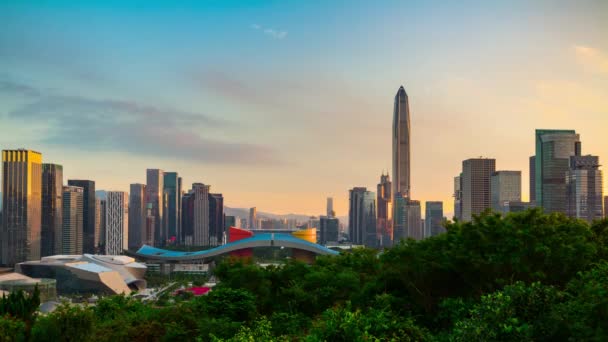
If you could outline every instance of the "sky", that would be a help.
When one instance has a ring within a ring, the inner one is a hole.
[[[446,214],[453,212],[453,179],[461,170],[462,160],[480,156],[496,158],[498,170],[522,170],[523,199],[528,199],[528,157],[534,153],[534,129],[574,129],[581,135],[583,154],[600,155],[600,161],[608,160],[608,1],[228,1],[0,1],[0,149],[27,148],[42,152],[44,162],[63,164],[65,178],[94,179],[98,189],[128,191],[131,183],[145,183],[146,167],[179,172],[188,186],[196,181],[211,185],[211,191],[223,193],[227,207],[257,207],[259,211],[324,215],[327,196],[333,197],[337,215],[348,215],[348,189],[362,185],[375,192],[382,172],[391,169],[391,133],[394,95],[402,84],[409,95],[412,126],[412,197],[421,201],[443,200]]]

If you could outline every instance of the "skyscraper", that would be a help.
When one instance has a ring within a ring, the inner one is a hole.
[[[193,203],[193,236],[192,240],[194,246],[208,246],[210,241],[209,220],[209,194],[210,186],[199,183],[195,183],[192,185],[193,199],[192,197]]]
[[[327,217],[331,217],[335,216],[335,215],[333,207],[333,197],[328,197],[327,200],[327,208],[326,206]]]
[[[320,229],[319,228],[320,236],[319,243],[323,245],[332,242],[338,242],[339,238],[339,219],[335,217],[321,216],[319,225]]]
[[[62,217],[63,212],[62,208],[63,182],[63,169],[61,165],[44,163],[42,166],[42,206],[41,229],[41,257],[55,255],[55,236],[57,231],[62,229],[63,222]]]
[[[377,231],[379,242],[381,247],[389,247],[392,245],[393,235],[392,200],[392,184],[388,175],[381,174],[380,182],[377,186]]]
[[[95,182],[90,180],[68,180],[68,186],[75,186],[83,188],[83,253],[95,253],[95,206],[96,202],[95,197]]]
[[[182,243],[188,246],[193,246],[194,216],[194,194],[192,190],[182,196],[182,209],[181,213],[182,219],[181,218],[182,224],[181,235],[180,239]]]
[[[536,199],[536,171],[535,173],[536,167],[536,157],[534,156],[530,156],[529,161],[529,191],[530,203],[535,203]]]
[[[22,149],[16,150],[2,150],[3,167],[2,190],[2,224],[0,234],[0,264],[10,266],[20,262],[40,259],[41,251],[41,214],[42,192],[42,155],[38,152]]]
[[[462,172],[460,175],[454,178],[454,192],[453,196],[454,198],[454,218],[458,220],[462,220]]]
[[[400,240],[410,238],[420,240],[424,237],[424,233],[422,223],[420,202],[416,200],[411,200],[401,195],[395,196],[394,209],[395,216],[394,220],[393,241],[396,245]]]
[[[237,224],[237,217],[229,215],[226,215],[224,218],[224,230],[225,232],[229,232],[229,228],[232,227],[238,227]]]
[[[167,203],[166,207],[167,211],[165,214],[166,218],[167,239],[174,239],[178,237],[179,221],[179,207],[181,195],[181,190],[179,182],[179,178],[177,172],[164,172],[164,190],[167,195]]]
[[[491,195],[491,206],[493,211],[503,213],[507,213],[509,209],[508,202],[521,202],[521,171],[497,171],[492,174],[490,184],[491,182],[491,187],[490,191]]]
[[[604,199],[604,217],[607,218],[608,218],[608,196],[605,196]]]
[[[257,209],[256,207],[252,207],[251,209],[250,207],[249,221],[248,219],[249,229],[257,229]]]
[[[106,228],[105,255],[121,255],[125,249],[128,249],[128,231],[129,227],[128,223],[129,209],[128,205],[129,201],[129,197],[128,193],[121,191],[108,191],[106,201]]]
[[[63,221],[61,230],[56,232],[55,245],[55,254],[63,254],[70,255],[83,254],[84,216],[84,188],[76,186],[63,186],[62,200],[63,212],[62,217]]]
[[[603,217],[603,210],[602,206],[603,194],[602,172],[599,168],[599,157],[588,155],[586,156],[570,156],[570,169],[567,174],[566,178],[567,194],[567,214],[568,216],[585,220],[590,223]]]
[[[224,215],[223,194],[209,194],[209,245],[214,246],[222,245],[224,241]]]
[[[349,235],[350,239],[353,244],[364,245],[371,248],[377,247],[376,220],[376,200],[374,192],[367,191],[366,187],[356,187],[349,191]]]
[[[579,135],[573,130],[536,130],[535,140],[536,144],[535,167],[535,194],[536,205],[543,208],[546,213],[553,213],[557,212],[566,213],[567,202],[566,197],[566,174],[569,170],[570,166],[570,156],[581,156],[581,145]]]
[[[105,251],[106,231],[106,200],[96,196],[95,226],[96,245],[97,253],[101,253]]]
[[[438,235],[446,231],[443,225],[444,218],[443,209],[443,202],[439,201],[427,201],[425,204],[425,237],[429,237]]]
[[[481,158],[476,158],[463,161],[463,169],[461,182],[462,186],[462,220],[466,221],[470,221],[474,215],[478,215],[487,209],[491,207],[490,184],[491,175],[495,172],[496,164],[495,159]]]
[[[393,168],[393,196],[400,194],[404,197],[411,197],[410,170],[410,156],[411,152],[410,137],[411,133],[410,126],[410,122],[409,99],[402,85],[396,94],[394,104],[393,129],[392,137],[393,145],[393,156],[392,160]]]
[[[146,180],[147,203],[151,204],[151,213],[154,218],[154,245],[163,246],[166,238],[166,233],[163,229],[164,215],[163,210],[164,206],[163,202],[164,188],[164,182],[163,171],[159,169],[147,169],[146,174],[147,175]]]
[[[140,248],[143,244],[143,238],[146,222],[146,184],[130,184],[129,205],[129,232],[128,236],[129,248],[135,250]]]

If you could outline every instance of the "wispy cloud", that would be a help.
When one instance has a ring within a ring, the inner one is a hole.
[[[597,49],[589,46],[576,45],[573,48],[577,57],[578,61],[585,67],[595,72],[604,73],[608,73],[608,55]]]
[[[258,24],[252,24],[251,27],[252,29],[257,30],[262,32],[266,35],[272,37],[272,38],[281,40],[287,37],[288,32],[284,30],[269,28],[264,27]]]
[[[48,93],[27,85],[4,80],[0,84],[0,95],[4,94],[13,95],[18,94],[29,97],[26,103],[4,115],[6,119],[22,123],[45,123],[44,135],[40,137],[40,141],[46,144],[64,146],[87,151],[116,151],[136,154],[222,164],[278,163],[274,150],[269,147],[209,137],[224,130],[228,132],[233,128],[230,123],[207,116],[203,114],[147,105],[131,101],[108,99],[96,99],[79,96],[70,96]]]

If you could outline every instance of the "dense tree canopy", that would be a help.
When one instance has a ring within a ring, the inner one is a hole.
[[[337,256],[321,256],[312,266],[289,260],[283,265],[263,268],[246,259],[228,259],[218,265],[214,271],[220,282],[208,296],[166,302],[144,303],[132,297],[115,296],[102,299],[94,306],[63,306],[49,315],[37,315],[12,309],[0,311],[0,341],[127,341],[164,341],[169,340],[200,341],[368,341],[372,340],[435,341],[530,341],[578,340],[601,341],[608,339],[608,221],[599,221],[591,225],[559,215],[544,215],[538,209],[503,217],[489,212],[469,222],[447,223],[445,234],[419,241],[408,240],[380,253],[367,249],[356,249]],[[25,300],[13,297],[16,302]]]

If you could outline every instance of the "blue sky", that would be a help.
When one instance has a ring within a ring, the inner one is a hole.
[[[608,99],[608,3],[604,1],[463,1],[179,1],[3,1],[0,6],[0,148],[26,147],[42,151],[45,162],[63,163],[66,178],[93,178],[101,189],[128,190],[128,183],[145,181],[145,167],[181,172],[187,184],[202,182],[212,184],[212,191],[223,192],[229,206],[256,206],[263,211],[322,214],[326,196],[334,196],[338,214],[346,215],[349,187],[358,186],[374,188],[383,169],[390,169],[390,133],[393,95],[402,83],[410,96],[413,128],[413,195],[421,200],[445,200],[447,213],[451,211],[452,177],[458,173],[463,159],[480,155],[497,158],[497,168],[522,170],[527,178],[527,158],[533,151],[534,128],[571,128],[581,132],[584,152],[607,158]]]

